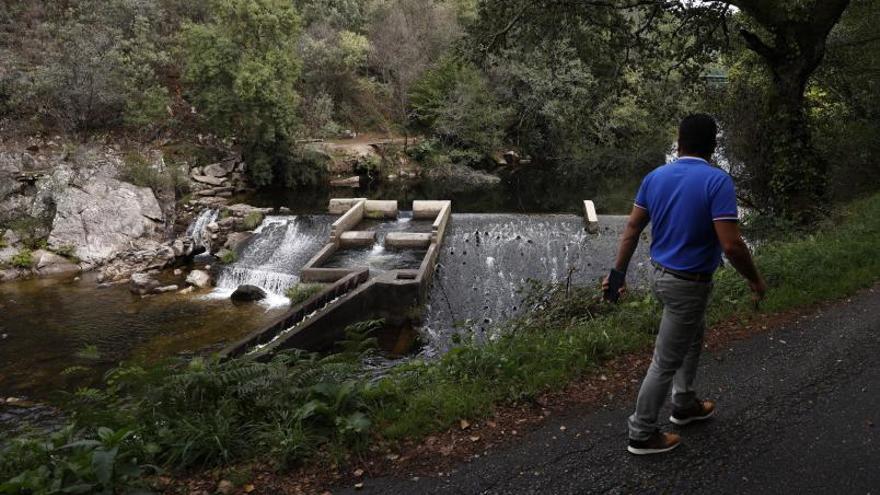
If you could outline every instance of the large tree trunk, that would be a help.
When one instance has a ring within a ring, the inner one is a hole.
[[[818,0],[805,12],[794,12],[782,2],[768,2],[764,0],[733,0],[732,2],[763,26],[772,35],[772,42],[766,42],[757,35],[745,30],[741,33],[749,48],[762,57],[772,75],[773,93],[767,115],[763,116],[766,141],[762,147],[764,163],[761,168],[771,171],[766,189],[769,193],[760,207],[801,222],[809,221],[812,213],[821,207],[827,188],[827,163],[813,147],[805,107],[805,91],[810,78],[824,57],[827,36],[851,0]]]

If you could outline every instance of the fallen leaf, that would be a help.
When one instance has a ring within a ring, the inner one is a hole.
[[[560,431],[565,431],[567,430],[566,426],[563,425],[559,427]]]
[[[468,429],[470,426],[470,422],[465,419],[461,419],[460,422],[460,426],[462,430]]]
[[[246,493],[250,493],[255,490],[255,486],[252,484],[247,484],[245,485],[244,485],[243,489],[245,492]]]
[[[364,483],[361,482],[354,485],[354,488],[359,490],[363,488],[364,484]]]
[[[355,477],[359,477],[363,476],[364,472],[364,470],[362,469],[356,469],[353,473]]]
[[[490,428],[496,428],[497,426],[497,424],[493,421],[487,421],[486,425],[487,424]]]
[[[473,435],[475,436],[470,436],[469,438],[472,442],[476,442],[480,440],[480,436],[479,436]]]

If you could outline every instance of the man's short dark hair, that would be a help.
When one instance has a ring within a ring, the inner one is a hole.
[[[718,130],[717,125],[713,117],[707,114],[702,113],[687,115],[682,121],[679,128],[678,144],[680,149],[687,152],[697,154],[701,156],[711,156],[714,152],[716,145],[716,138]]]

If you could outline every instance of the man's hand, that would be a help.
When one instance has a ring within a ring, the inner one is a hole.
[[[605,276],[603,280],[602,285],[603,295],[609,288],[610,284],[609,280],[609,276]],[[624,282],[619,289],[619,295],[622,299],[626,295],[627,289],[627,285],[625,281]]]
[[[758,277],[757,281],[750,281],[749,286],[753,294],[753,299],[757,305],[757,303],[764,299],[766,292],[767,288],[765,283],[762,277]]]

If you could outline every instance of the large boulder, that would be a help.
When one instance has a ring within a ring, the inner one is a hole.
[[[148,188],[137,186],[106,177],[94,177],[80,187],[67,187],[57,195],[56,211],[48,244],[54,248],[72,246],[77,257],[84,262],[94,265],[103,263],[122,251],[131,249],[136,240],[159,238],[164,218],[162,210],[153,192]]]
[[[259,287],[252,285],[246,285],[248,284],[239,286],[232,294],[230,298],[234,301],[250,302],[264,299],[267,295],[265,291]]]
[[[80,271],[80,267],[66,258],[51,252],[44,250],[38,250],[33,253],[34,265],[37,272],[41,275],[61,275],[75,273]]]
[[[210,286],[211,280],[210,274],[208,272],[201,270],[193,270],[187,275],[186,282],[189,284],[199,288],[205,288]]]
[[[148,294],[160,287],[160,283],[147,273],[136,273],[131,275],[129,287],[130,291],[135,294],[142,295]]]

